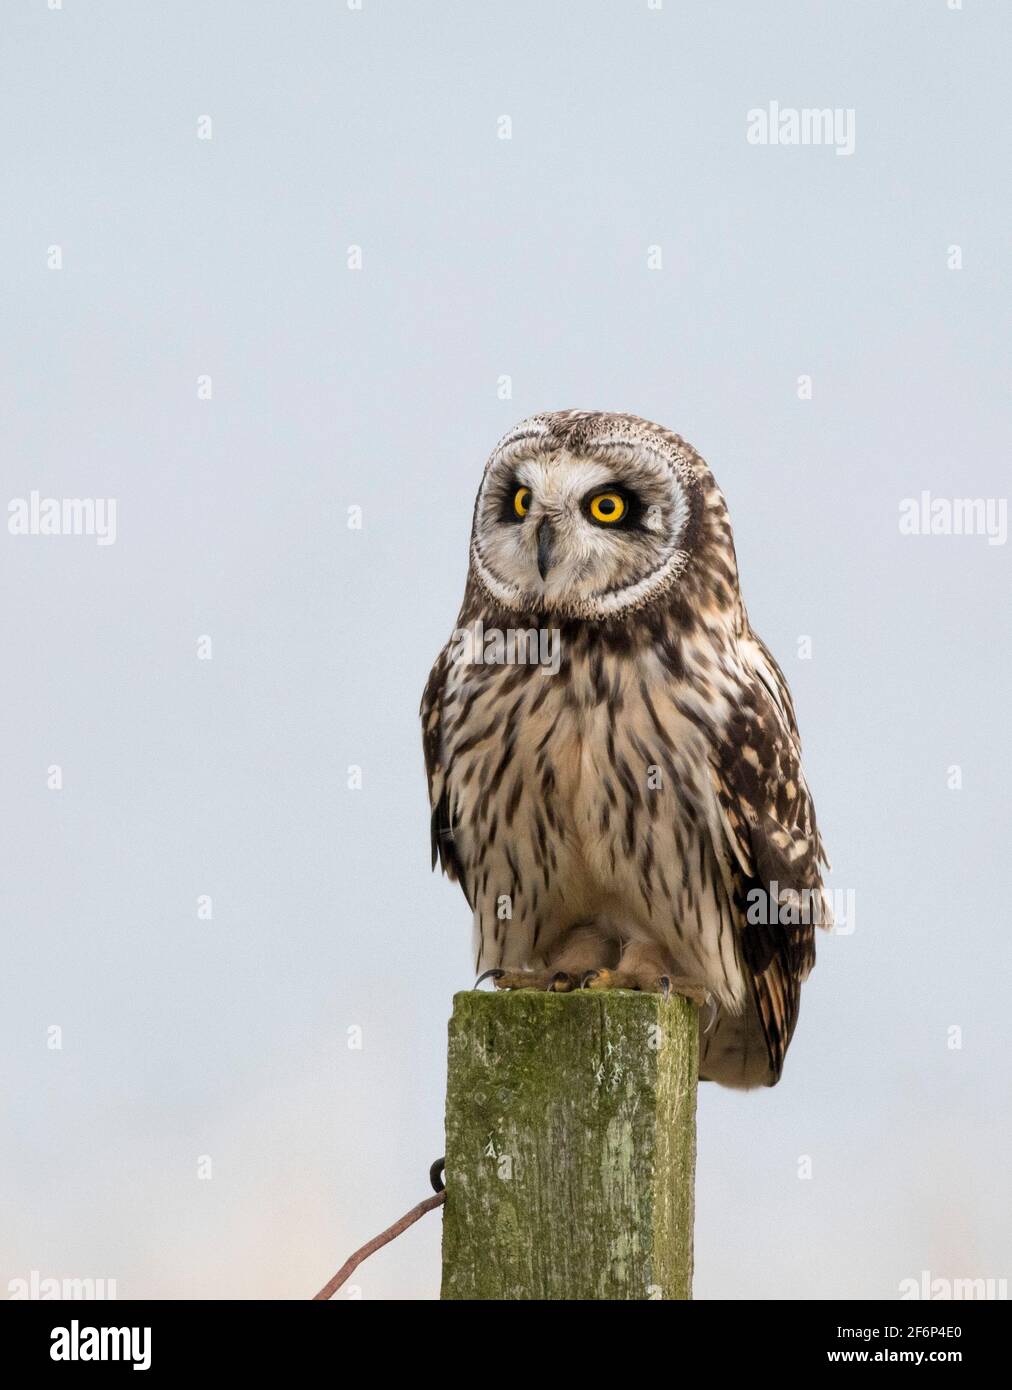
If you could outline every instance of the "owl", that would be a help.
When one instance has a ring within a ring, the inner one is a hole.
[[[815,926],[831,924],[821,866],[827,863],[802,767],[794,707],[783,673],[749,622],[739,589],[735,550],[725,500],[704,460],[679,435],[631,415],[565,410],[525,419],[498,444],[486,465],[474,508],[468,575],[457,627],[432,668],[420,706],[431,811],[432,862],[460,884],[473,917],[475,967],[502,988],[624,988],[685,995],[700,1005],[700,1077],[740,1089],[777,1083],[795,1026],[802,984],[815,962]]]

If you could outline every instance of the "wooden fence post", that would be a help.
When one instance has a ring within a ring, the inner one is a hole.
[[[637,992],[581,990],[563,994],[524,990],[498,993],[475,991],[456,994],[449,1029],[442,1299],[686,1299],[691,1297],[695,1119],[698,1061],[698,1011],[687,1000]]]

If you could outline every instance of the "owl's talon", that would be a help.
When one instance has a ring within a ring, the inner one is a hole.
[[[699,1007],[711,1001],[711,995],[704,987],[684,978],[667,974],[658,974],[656,965],[622,969],[621,964],[618,969],[599,969],[586,972],[581,979],[581,988],[594,990],[607,989],[625,989],[661,995],[665,1001],[676,995],[687,998]]]
[[[496,990],[534,990],[552,992],[569,992],[574,986],[573,977],[564,972],[555,971],[511,970],[496,969],[485,972],[481,979],[492,978]]]
[[[611,990],[620,989],[661,994],[666,1002],[674,995],[685,997],[700,1007],[710,1004],[710,1016],[703,1033],[709,1033],[714,1024],[717,1010],[712,995],[704,987],[684,978],[665,974],[655,974],[656,966],[651,969],[643,966],[633,969],[620,968],[601,968],[588,970],[577,976],[570,972],[559,970],[506,970],[497,967],[484,971],[475,982],[475,990],[486,980],[492,980],[495,990],[541,990],[553,993],[567,993],[577,990]]]
[[[598,969],[587,972],[584,976],[582,983],[583,988],[594,990],[609,989],[623,989],[638,990],[642,987],[633,975],[622,970],[602,969]]]
[[[658,981],[662,995],[667,1001],[673,994],[688,999],[700,1008],[707,1004],[712,1004],[714,998],[705,987],[683,978],[663,974]]]
[[[689,999],[699,1007],[709,1003],[711,1007],[710,1023],[705,1031],[709,1031],[714,1015],[715,1005],[712,995],[702,987],[697,987],[684,980],[673,981],[670,975],[662,975],[658,981],[663,999],[667,1001],[675,994]]]
[[[558,971],[552,977],[547,986],[548,992],[556,992],[560,993],[571,992],[574,987],[574,982],[572,977],[568,972]]]

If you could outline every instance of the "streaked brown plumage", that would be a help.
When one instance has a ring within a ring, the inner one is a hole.
[[[775,1083],[797,1020],[801,984],[815,962],[811,902],[824,912],[821,866],[825,859],[802,769],[795,713],[782,671],[751,628],[739,592],[734,545],[724,499],[704,461],[677,435],[633,416],[568,411],[524,420],[493,451],[476,500],[469,572],[457,630],[433,666],[421,706],[432,816],[433,861],[460,883],[473,913],[477,967],[565,974],[564,986],[595,970],[593,979],[656,988],[665,976],[685,993],[708,992],[717,1007],[715,1017],[701,1016],[701,1076],[739,1087]],[[534,664],[464,661],[459,634],[479,623],[487,632],[551,628],[561,641],[557,674]],[[800,895],[810,910],[790,914]]]

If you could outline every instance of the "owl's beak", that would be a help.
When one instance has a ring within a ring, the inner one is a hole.
[[[537,547],[537,563],[540,576],[543,581],[546,577],[552,564],[553,554],[554,534],[550,521],[544,516],[539,523],[536,531]]]

